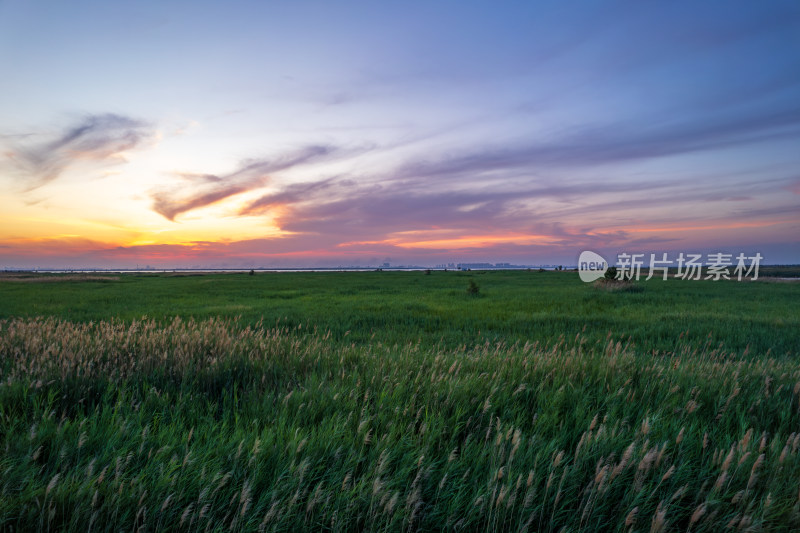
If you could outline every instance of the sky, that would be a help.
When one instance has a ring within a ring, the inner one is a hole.
[[[612,256],[619,253],[760,253],[767,264],[800,263],[800,3],[794,1],[547,1],[261,2],[147,1],[133,2],[0,0],[0,268],[231,268],[483,262],[574,265],[583,249]]]

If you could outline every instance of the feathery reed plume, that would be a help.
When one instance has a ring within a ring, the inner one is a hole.
[[[695,524],[700,521],[703,516],[706,513],[707,505],[705,502],[698,506],[692,514],[690,518],[689,529]]]
[[[650,533],[659,533],[664,532],[667,526],[666,517],[667,508],[662,500],[658,505],[657,509],[651,521]]]
[[[637,517],[639,510],[638,506],[632,509],[627,515],[624,523],[626,527],[631,528],[635,526]]]
[[[58,482],[60,477],[60,473],[56,473],[52,478],[48,484],[46,488],[45,495],[45,497],[47,497],[51,491],[55,488]]]

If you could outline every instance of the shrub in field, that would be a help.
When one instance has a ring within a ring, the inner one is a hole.
[[[634,282],[629,276],[625,279],[616,279],[616,277],[609,277],[608,274],[609,270],[603,275],[605,276],[593,282],[593,287],[610,292],[623,292],[636,293],[644,291],[644,287],[638,283]]]
[[[470,279],[466,290],[467,294],[470,295],[475,296],[479,294],[480,290],[479,286],[478,285],[474,280]]]

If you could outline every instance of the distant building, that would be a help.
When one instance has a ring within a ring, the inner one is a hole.
[[[490,263],[460,263],[456,266],[460,269],[485,269],[494,268],[494,265]]]

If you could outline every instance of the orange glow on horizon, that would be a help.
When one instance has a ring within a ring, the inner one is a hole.
[[[430,249],[457,250],[467,248],[474,248],[489,247],[500,244],[530,245],[535,244],[550,244],[556,242],[556,238],[544,235],[518,234],[507,234],[505,235],[464,235],[438,238],[414,240],[395,237],[381,240],[361,241],[352,241],[339,244],[336,248],[343,248],[372,245],[397,247],[403,249]],[[403,235],[425,235],[425,231],[413,231],[411,232],[402,232]]]
[[[744,219],[728,216],[702,218],[697,216],[670,223],[666,210],[642,212],[625,220],[605,215],[603,222],[572,218],[567,225],[544,219],[532,226],[539,231],[508,231],[491,219],[470,221],[469,228],[440,222],[421,229],[403,229],[402,221],[384,228],[364,226],[360,240],[346,234],[346,226],[319,225],[305,219],[304,204],[276,203],[263,212],[245,213],[245,208],[264,195],[263,189],[249,191],[180,213],[173,222],[155,211],[148,195],[124,187],[132,181],[121,175],[112,174],[91,183],[92,195],[68,182],[49,184],[41,200],[15,196],[12,191],[0,192],[0,209],[6,222],[0,226],[0,265],[38,265],[63,259],[88,266],[158,264],[168,267],[180,265],[249,264],[268,266],[272,260],[298,265],[326,261],[375,260],[391,257],[401,261],[433,261],[438,256],[458,258],[496,257],[501,260],[556,253],[565,256],[572,248],[658,246],[653,251],[728,245],[737,242],[778,243],[794,230],[796,222],[784,213],[764,214],[757,218]],[[282,228],[306,227],[319,228],[312,232],[292,232]],[[424,220],[414,222],[418,228]]]

